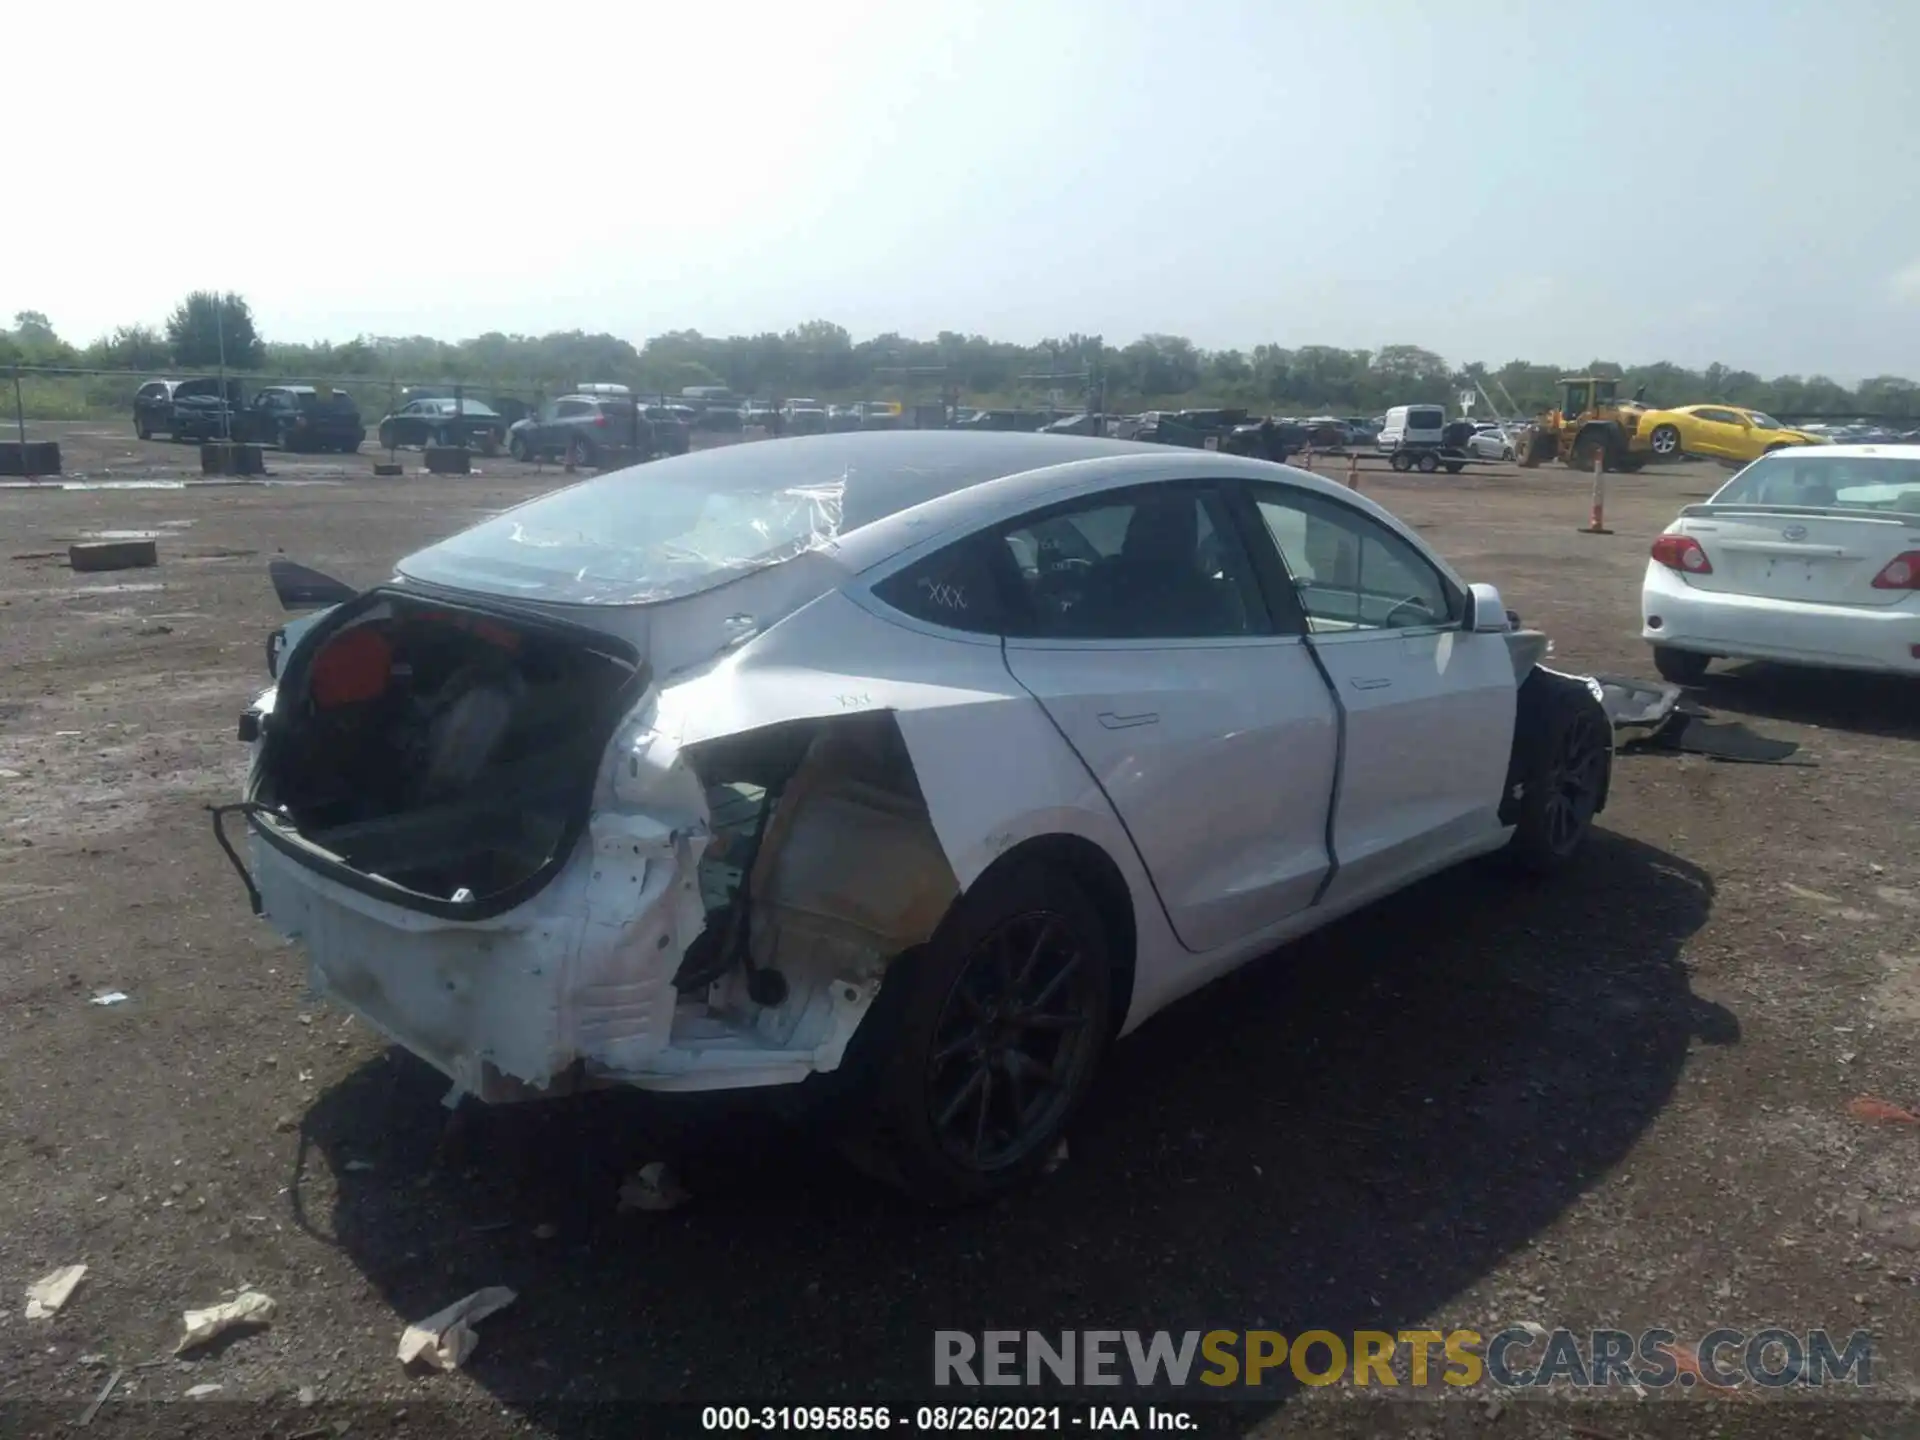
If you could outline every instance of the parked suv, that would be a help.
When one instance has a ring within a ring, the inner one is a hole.
[[[144,383],[135,393],[132,416],[137,437],[143,440],[162,435],[185,440],[217,438],[221,433],[221,381],[210,376],[184,380],[163,379]],[[230,406],[237,410],[241,396],[238,380],[225,382]]]
[[[558,460],[570,457],[578,464],[593,465],[607,452],[631,451],[647,457],[654,453],[653,427],[633,399],[577,394],[564,396],[544,406],[539,414],[515,423],[508,431],[508,451],[516,460]]]
[[[380,446],[390,450],[409,445],[462,445],[492,457],[506,440],[508,422],[490,406],[474,400],[444,398],[414,399],[380,421],[377,433]]]
[[[335,388],[324,392],[312,386],[271,386],[259,390],[241,414],[242,424],[236,427],[239,437],[278,446],[284,451],[357,451],[365,438],[365,429],[356,405],[349,393]]]

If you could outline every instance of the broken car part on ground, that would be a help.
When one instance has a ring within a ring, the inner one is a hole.
[[[612,1083],[666,1090],[785,1085],[839,1070],[858,1042],[878,1108],[850,1145],[876,1170],[933,1199],[979,1195],[1043,1167],[1110,1038],[1244,960],[1446,866],[1505,846],[1535,870],[1569,863],[1605,800],[1613,745],[1600,685],[1539,667],[1545,638],[1517,629],[1491,586],[1467,586],[1410,530],[1372,502],[1313,476],[1246,459],[1071,437],[900,432],[798,440],[659,461],[641,485],[617,473],[529,502],[402,561],[397,579],[359,595],[283,566],[282,589],[332,607],[286,625],[268,649],[275,681],[241,720],[254,754],[244,803],[249,855],[230,850],[258,909],[306,947],[313,985],[440,1069],[460,1093],[501,1101]]]

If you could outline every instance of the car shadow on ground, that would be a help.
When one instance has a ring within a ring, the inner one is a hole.
[[[695,1109],[623,1092],[482,1113],[439,1163],[445,1081],[398,1053],[366,1065],[318,1100],[303,1124],[311,1168],[332,1164],[338,1188],[327,1231],[405,1320],[422,1317],[481,1285],[512,1285],[519,1303],[487,1321],[469,1372],[503,1404],[537,1414],[617,1399],[853,1401],[929,1398],[935,1329],[1400,1329],[1430,1315],[1548,1224],[1623,1156],[1668,1099],[1692,1044],[1737,1041],[1734,1017],[1693,995],[1679,951],[1713,904],[1709,877],[1668,853],[1601,831],[1577,870],[1552,883],[1517,883],[1487,864],[1445,874],[1259,962],[1183,1001],[1116,1048],[1061,1167],[1030,1192],[975,1212],[924,1213],[861,1178],[812,1141],[738,1103]],[[636,1163],[668,1155],[679,1163],[695,1199],[673,1213],[615,1213],[619,1180]],[[344,1171],[347,1156],[376,1161],[373,1172]],[[1276,1387],[1249,1398],[1271,1407],[1288,1393]],[[1473,1315],[1479,1325],[1531,1317]]]
[[[1715,710],[1749,717],[1896,739],[1920,739],[1920,678],[1748,661],[1731,667],[1712,669],[1688,695]]]

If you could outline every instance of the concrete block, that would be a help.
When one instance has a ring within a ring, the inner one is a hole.
[[[96,572],[157,566],[157,543],[151,539],[142,540],[75,543],[69,547],[70,568],[77,572]]]
[[[15,440],[0,442],[0,476],[21,477],[57,476],[63,472],[60,448],[56,441],[32,441],[22,442]]]
[[[233,442],[209,442],[201,445],[201,464],[203,474],[240,476],[263,475],[265,471],[263,448],[256,444]]]

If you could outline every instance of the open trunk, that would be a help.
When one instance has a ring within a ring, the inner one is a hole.
[[[483,611],[382,589],[341,608],[297,651],[279,685],[252,798],[260,831],[275,846],[350,884],[449,918],[478,919],[524,901],[555,873],[586,825],[599,761],[617,724],[645,684],[644,665],[629,645],[593,631],[505,611]]]

